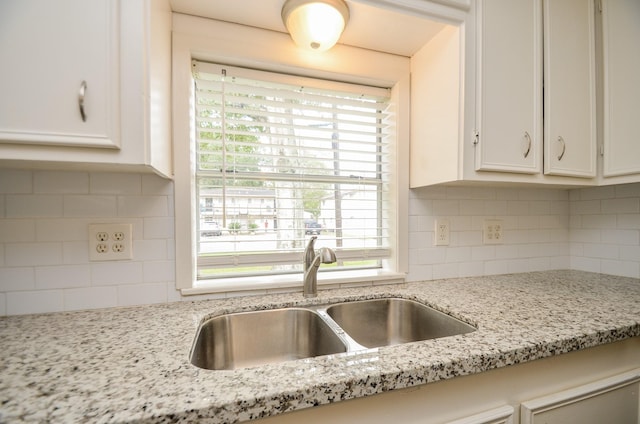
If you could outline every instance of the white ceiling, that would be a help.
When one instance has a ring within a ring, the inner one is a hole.
[[[350,10],[350,19],[339,43],[410,57],[438,32],[443,28],[444,24],[424,19],[416,16],[394,12],[351,0],[346,0]],[[281,18],[281,9],[285,0],[170,0],[172,11],[177,12],[287,33]]]

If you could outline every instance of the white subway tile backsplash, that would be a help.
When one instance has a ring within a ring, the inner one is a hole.
[[[145,261],[143,267],[143,279],[144,283],[173,281],[175,277],[175,265],[173,261],[167,261]]]
[[[619,248],[617,245],[599,244],[584,243],[583,246],[583,253],[585,257],[597,258],[604,259],[615,259],[619,258]]]
[[[591,258],[572,256],[570,261],[571,269],[579,270],[583,271],[592,272],[601,272],[600,260],[595,260]]]
[[[637,262],[640,257],[640,244],[632,246],[620,246],[620,259],[626,261],[633,261]]]
[[[601,271],[602,273],[618,275],[635,278],[640,278],[640,264],[636,261],[631,261],[611,260],[601,259]]]
[[[486,261],[496,259],[496,250],[494,245],[488,245],[486,246],[476,246],[471,249],[471,261]]]
[[[117,197],[109,195],[64,195],[64,217],[111,217],[117,215]]]
[[[615,194],[617,198],[631,197],[636,198],[640,198],[640,183],[636,183],[634,184],[623,184],[615,186]]]
[[[79,310],[105,308],[118,306],[118,287],[86,287],[84,288],[80,288],[64,290],[63,295],[64,306],[65,310]]]
[[[578,189],[579,195],[581,200],[600,199],[610,199],[615,197],[615,186],[605,186],[601,187],[594,187],[590,188]]]
[[[433,265],[433,279],[438,279],[455,278],[459,277],[460,268],[458,264],[438,263]]]
[[[433,215],[437,216],[460,215],[460,204],[459,200],[434,200],[432,205],[433,209]]]
[[[640,230],[621,230],[617,229],[615,230],[609,230],[601,232],[601,239],[602,243],[611,244],[632,246],[636,246],[640,245]]]
[[[25,242],[36,241],[36,221],[32,219],[4,219],[0,221],[0,241],[6,243]]]
[[[103,173],[92,173],[90,176],[90,192],[93,194],[129,195],[142,195],[142,179],[141,175],[124,173],[125,174]]]
[[[47,266],[35,268],[36,289],[49,289],[72,288],[89,286],[90,280],[90,270],[89,265],[64,265],[60,266]]]
[[[493,217],[498,216],[502,216],[507,215],[507,201],[503,200],[498,200],[494,201],[485,201],[483,206],[484,214]]]
[[[152,239],[150,240],[133,240],[133,247],[134,259],[137,261],[149,261],[166,260],[167,256],[166,239]]]
[[[603,214],[599,215],[582,215],[582,227],[589,229],[612,229],[616,228],[617,224],[617,219],[616,215],[606,215]]]
[[[76,172],[46,171],[39,171],[34,172],[33,185],[34,193],[52,194],[54,193],[67,194],[71,193],[76,194],[87,194],[89,191],[89,177],[88,173]]]
[[[45,266],[62,264],[62,243],[58,242],[40,242],[36,243],[9,243],[5,244],[5,266],[10,267],[37,266]]]
[[[63,264],[85,264],[89,262],[88,241],[84,240],[80,241],[63,242]]]
[[[152,283],[150,284],[138,284],[123,286],[118,286],[118,305],[123,306],[129,306],[145,304],[164,303],[168,300],[165,283]]]
[[[618,198],[614,199],[602,200],[601,207],[602,213],[607,214],[636,214],[640,213],[640,198]]]
[[[95,262],[91,263],[91,286],[97,286],[135,284],[143,281],[143,262],[119,261],[109,261],[107,262]]]
[[[526,201],[516,200],[507,201],[507,215],[518,215],[516,216],[527,215],[529,212],[529,203],[531,202]]]
[[[5,210],[7,218],[33,218],[56,217],[62,217],[63,213],[63,195],[58,195],[40,194],[38,195],[28,194],[22,195],[5,195]]]
[[[36,291],[28,291],[6,292],[6,309],[7,315],[17,315],[39,313],[60,312],[64,310],[63,294],[61,290],[40,290]]]
[[[617,216],[617,228],[622,229],[636,229],[640,230],[640,214],[623,214]]]
[[[62,218],[64,219],[40,219],[35,222],[36,234],[37,241],[83,241],[87,240],[88,234],[87,228],[88,224],[85,220]]]
[[[447,263],[462,262],[468,262],[472,260],[472,247],[450,247],[445,250],[445,260]]]
[[[492,260],[484,262],[484,275],[493,275],[504,274],[508,272],[508,268],[506,260]]]
[[[6,267],[1,269],[0,270],[0,292],[4,292],[26,290],[30,290],[35,289],[35,272],[33,267]]]
[[[141,175],[142,187],[142,194],[147,195],[162,195],[173,196],[173,183],[169,180],[163,179],[158,177],[154,175]]]
[[[152,217],[144,219],[143,230],[143,239],[173,239],[174,235],[174,221],[172,217]]]
[[[118,196],[117,216],[140,217],[164,217],[169,216],[169,211],[168,196],[160,196],[144,195],[142,196]]]
[[[0,315],[100,308],[195,299],[181,296],[175,288],[175,261],[173,183],[154,175],[12,170],[0,170]],[[540,188],[478,187],[430,187],[411,190],[409,194],[409,281],[568,268],[640,277],[640,183],[615,186],[562,190]],[[121,222],[133,224],[134,259],[130,261],[90,262],[88,258],[88,223]],[[498,245],[483,245],[482,226],[485,219],[502,219],[504,228],[503,243]],[[450,245],[434,246],[433,233],[435,219],[448,219],[451,225]],[[223,293],[202,298],[235,295],[239,293]]]
[[[0,194],[25,194],[33,192],[33,173],[29,170],[0,169]]]
[[[464,262],[459,265],[458,276],[461,277],[472,277],[478,275],[484,275],[484,262],[479,261],[477,262]]]

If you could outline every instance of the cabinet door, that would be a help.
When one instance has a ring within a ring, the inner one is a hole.
[[[544,11],[544,141],[545,148],[544,161],[545,174],[584,177],[596,177],[596,126],[594,5],[593,1],[581,0],[545,0],[543,7]]]
[[[603,176],[611,176],[633,174],[640,174],[640,143],[638,139],[638,122],[640,118],[640,48],[637,43],[640,39],[640,0],[602,0],[602,20],[604,62],[603,66],[604,76],[604,157]]]
[[[78,146],[118,147],[118,135],[117,102],[119,85],[117,20],[118,4],[116,0],[1,0],[0,5],[0,91],[0,142],[24,144],[54,144]],[[79,108],[82,99],[85,116],[84,121]],[[84,97],[80,92],[84,81]]]
[[[590,424],[613,423],[637,423],[640,415],[640,370],[635,370],[593,383],[528,401],[521,404],[521,424],[556,424],[573,423]]]
[[[476,120],[478,133],[475,157],[476,170],[487,170],[535,174],[541,172],[542,138],[542,10],[541,0],[488,0],[478,2],[478,67]]]

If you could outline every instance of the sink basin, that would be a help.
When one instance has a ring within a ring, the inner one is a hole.
[[[326,312],[345,332],[359,344],[367,348],[371,348],[450,336],[472,332],[477,329],[457,319],[415,301],[398,298],[385,298],[336,304],[328,307]]]
[[[213,317],[202,324],[196,337],[191,354],[191,363],[201,368],[217,370],[228,370],[248,367],[289,360],[346,352],[347,347],[340,337],[335,333],[317,313],[309,309],[299,308],[278,309],[228,314]]]

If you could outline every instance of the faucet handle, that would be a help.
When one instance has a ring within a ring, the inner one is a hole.
[[[331,249],[327,247],[323,247],[322,249],[321,247],[319,254],[321,258],[321,263],[329,264],[331,263],[335,263],[337,259],[334,251]]]

